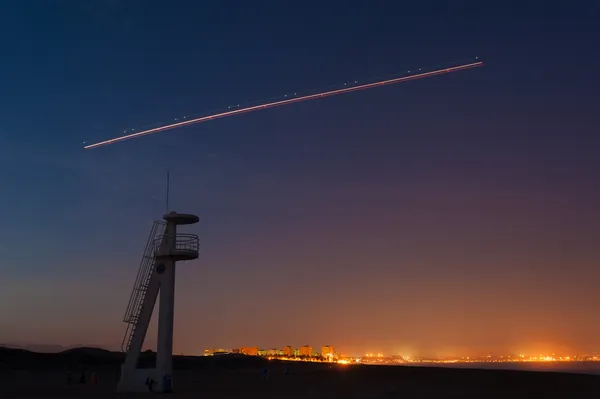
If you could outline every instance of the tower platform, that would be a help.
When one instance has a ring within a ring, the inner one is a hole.
[[[154,255],[157,260],[168,258],[174,261],[183,261],[197,259],[199,256],[199,239],[197,235],[193,234],[187,234],[177,233],[175,237],[175,242],[168,246],[163,245],[163,241],[165,238],[168,242],[170,237],[166,236],[160,238],[155,241],[155,246],[156,250]]]
[[[194,224],[199,222],[199,218],[197,215],[181,213],[173,212],[169,212],[163,216],[163,219],[167,221],[167,222],[171,222],[177,225],[185,225]]]

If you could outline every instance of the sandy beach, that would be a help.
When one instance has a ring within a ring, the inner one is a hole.
[[[173,383],[175,392],[168,396],[179,398],[474,398],[588,398],[600,395],[600,376],[563,373],[520,371],[460,369],[393,366],[358,366],[317,364],[313,363],[266,361],[257,359],[250,362],[238,359],[219,360],[189,360],[183,362],[179,360],[180,367],[174,371]],[[145,394],[118,394],[114,392],[118,376],[118,359],[97,359],[86,357],[78,368],[72,360],[52,362],[52,354],[29,367],[25,367],[23,362],[4,361],[0,378],[3,389],[2,398],[68,398],[72,397],[99,398],[118,398],[143,397]],[[87,380],[84,385],[77,382],[80,370],[85,370]],[[91,384],[91,373],[97,373],[97,385]],[[72,371],[74,381],[67,383],[67,371]],[[262,373],[265,367],[268,371],[268,378],[264,379]]]

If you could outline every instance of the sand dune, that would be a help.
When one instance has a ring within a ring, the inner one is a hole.
[[[176,357],[173,381],[175,392],[171,397],[182,398],[410,398],[580,398],[600,397],[600,376],[561,373],[388,366],[348,366],[293,362],[287,363],[249,357],[235,358],[210,358]],[[72,397],[99,398],[127,398],[141,395],[114,394],[122,355],[96,350],[73,350],[57,354],[40,354],[23,351],[0,351],[2,398],[68,398]],[[72,371],[75,379],[83,369],[88,378],[87,384],[67,383],[67,372]],[[98,374],[98,385],[89,384],[92,371]],[[262,379],[262,370],[266,367],[269,373],[268,379]],[[152,362],[152,355],[147,355],[144,362]]]

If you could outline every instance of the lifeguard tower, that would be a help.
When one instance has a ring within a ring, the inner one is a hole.
[[[172,361],[175,280],[176,262],[198,259],[199,240],[197,235],[178,233],[178,226],[195,224],[200,220],[197,215],[169,212],[163,216],[164,220],[154,221],[145,249],[131,296],[123,320],[128,325],[122,345],[122,349],[126,354],[116,392],[172,392]],[[138,368],[138,363],[155,304],[160,293],[156,365],[155,369],[146,369]]]

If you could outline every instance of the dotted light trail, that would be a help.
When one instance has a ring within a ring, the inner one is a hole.
[[[83,148],[90,149],[100,147],[143,136],[181,127],[212,120],[273,107],[341,94],[361,90],[413,80],[460,71],[482,66],[484,62],[476,62],[432,71],[413,75],[384,80],[371,83],[344,88],[288,99],[265,103],[253,106],[222,112],[180,122],[170,124],[110,139],[93,144],[87,145]]]

